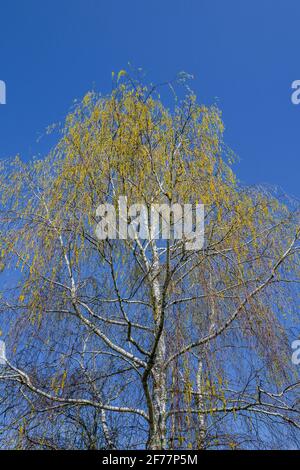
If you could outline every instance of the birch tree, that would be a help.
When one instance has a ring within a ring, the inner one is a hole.
[[[181,449],[290,447],[298,445],[300,424],[299,371],[291,362],[289,327],[295,325],[299,258],[299,216],[297,210],[262,188],[245,187],[238,182],[232,169],[233,153],[224,145],[221,111],[215,106],[202,106],[189,90],[169,108],[164,106],[159,87],[145,85],[121,72],[110,96],[89,93],[71,110],[59,132],[56,145],[47,156],[24,163],[20,157],[3,163],[1,174],[1,312],[2,338],[6,345],[6,359],[0,370],[1,403],[0,408],[1,447],[6,448],[118,448]],[[184,239],[167,240],[134,238],[98,240],[95,232],[98,221],[96,213],[100,204],[113,203],[117,213],[119,196],[126,196],[129,204],[143,203],[148,209],[154,204],[205,204],[205,242],[202,250],[187,250]]]

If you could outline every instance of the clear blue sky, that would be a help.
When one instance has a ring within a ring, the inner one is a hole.
[[[217,100],[223,112],[226,128],[225,140],[238,154],[241,160],[236,170],[239,177],[246,183],[267,182],[280,185],[290,194],[299,197],[300,141],[299,137],[300,107],[291,104],[291,82],[300,78],[299,32],[300,0],[112,0],[0,0],[0,79],[7,83],[7,105],[0,107],[0,158],[20,153],[25,159],[43,150],[43,145],[35,142],[47,125],[62,119],[75,98],[79,98],[92,87],[107,93],[111,85],[111,71],[125,68],[128,61],[137,67],[142,66],[152,81],[168,80],[182,69],[195,75],[193,87],[201,101],[209,104]]]

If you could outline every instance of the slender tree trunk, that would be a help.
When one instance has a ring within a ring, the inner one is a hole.
[[[166,449],[167,445],[166,440],[166,404],[167,400],[166,385],[166,376],[164,368],[165,358],[165,340],[162,334],[158,345],[156,359],[153,369],[153,398],[154,420],[153,431],[150,442],[150,448],[154,450]]]
[[[158,341],[155,354],[154,363],[152,370],[153,386],[152,400],[153,406],[153,425],[149,444],[149,448],[154,450],[165,449],[167,445],[166,440],[166,413],[167,399],[165,363],[166,357],[166,349],[164,327],[164,316],[163,296],[159,278],[160,276],[160,267],[159,256],[155,244],[153,244],[153,261],[152,284],[152,291],[154,307],[154,311],[153,311],[156,328],[156,337]]]
[[[197,437],[198,446],[198,449],[204,449],[205,438],[206,432],[206,424],[205,417],[204,413],[201,412],[204,408],[203,396],[202,391],[202,383],[203,365],[201,360],[199,360],[199,364],[198,367],[196,380],[197,390],[197,398],[196,400],[198,409],[199,409],[198,417],[199,429],[199,433]]]

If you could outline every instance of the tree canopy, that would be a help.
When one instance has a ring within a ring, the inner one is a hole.
[[[263,187],[250,187],[240,184],[232,170],[233,154],[223,141],[224,126],[219,108],[200,104],[189,88],[182,99],[176,98],[168,109],[160,95],[160,87],[144,84],[121,71],[110,94],[89,93],[69,113],[52,149],[45,158],[24,162],[20,157],[2,163],[1,174],[0,250],[1,254],[1,323],[8,362],[1,368],[0,445],[4,448],[64,449],[135,448],[167,449],[256,448],[296,446],[300,438],[299,373],[291,362],[290,329],[296,315],[299,275],[299,211]],[[98,240],[95,234],[97,206],[109,202],[117,207],[118,197],[126,195],[129,204],[205,204],[205,240],[202,250],[186,251],[183,240],[130,239],[122,240]]]

